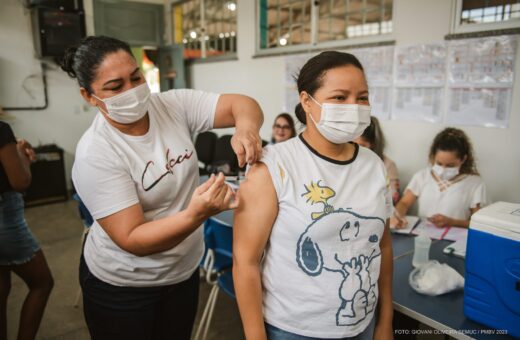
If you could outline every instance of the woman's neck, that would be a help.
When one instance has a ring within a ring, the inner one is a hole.
[[[354,155],[355,151],[355,147],[351,143],[337,144],[332,143],[326,139],[314,128],[308,126],[302,134],[306,142],[315,150],[320,154],[324,156],[335,160],[342,161],[350,160]]]
[[[150,120],[148,112],[144,117],[133,123],[129,124],[122,124],[109,119],[108,120],[109,124],[117,129],[124,134],[132,136],[141,136],[146,134],[149,130],[150,124]]]

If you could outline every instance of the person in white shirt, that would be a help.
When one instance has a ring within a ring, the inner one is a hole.
[[[383,153],[386,145],[386,141],[378,120],[375,116],[371,116],[371,123],[359,138],[354,141],[362,146],[370,149],[376,153],[384,162],[387,174],[387,180],[393,203],[396,204],[400,198],[400,185],[397,166],[394,161],[389,158]]]
[[[98,107],[99,112],[77,145],[72,177],[77,192],[95,220],[86,240],[80,266],[80,281],[83,293],[84,314],[92,339],[190,339],[198,301],[198,265],[203,254],[203,231],[200,227],[207,218],[224,210],[235,208],[238,203],[231,188],[225,184],[223,175],[213,176],[199,187],[198,163],[192,140],[193,134],[216,128],[236,126],[236,132],[231,141],[241,166],[246,163],[254,163],[261,155],[261,141],[258,132],[263,120],[261,109],[253,99],[240,95],[221,95],[185,89],[151,94],[142,73],[126,43],[116,39],[101,36],[84,38],[78,46],[69,48],[62,61],[62,68],[71,76],[77,78],[82,96],[90,105]]]
[[[455,128],[446,128],[437,134],[430,148],[429,158],[430,166],[417,172],[412,178],[401,199],[396,206],[392,222],[398,228],[406,226],[407,222],[404,217],[414,203],[418,202],[418,215],[427,219],[438,227],[454,226],[467,228],[472,214],[488,203],[486,188],[484,183],[477,170],[472,145],[468,137],[462,130]]]
[[[297,137],[266,147],[261,162],[251,166],[238,192],[240,200],[234,219],[233,270],[235,290],[245,333],[247,339],[311,339],[319,338],[392,339],[392,251],[387,219],[392,211],[392,202],[387,188],[384,164],[376,154],[352,142],[370,124],[370,112],[368,88],[363,69],[358,59],[351,54],[329,51],[311,58],[302,68],[297,81],[300,100],[296,113],[299,120],[306,125],[305,131]]]

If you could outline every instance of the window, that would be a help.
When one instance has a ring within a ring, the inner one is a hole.
[[[260,20],[261,48],[271,48],[281,46],[306,44],[310,44],[311,26],[311,4],[309,0],[260,0]]]
[[[339,1],[330,0],[320,1],[319,14],[319,22],[318,41],[344,40],[350,38],[373,35],[378,35],[392,32],[392,1],[345,0]]]
[[[454,26],[455,33],[500,29],[507,28],[520,27],[520,0],[458,0],[456,3],[456,14]]]
[[[132,46],[159,46],[163,44],[164,26],[163,22],[164,14],[164,6],[155,4],[132,2],[118,2],[107,0],[98,0],[93,1],[94,11],[94,28],[96,35],[104,35],[120,39],[126,42]],[[47,36],[52,36],[51,32],[47,32]]]
[[[362,43],[359,38],[364,38],[366,42],[372,42],[366,39],[370,36],[377,36],[392,33],[392,0],[258,0],[260,49],[263,50],[297,45],[317,45],[325,43],[337,43],[356,38],[356,43]],[[306,48],[301,46],[300,49]]]
[[[221,0],[189,0],[172,4],[172,18],[173,42],[184,45],[184,57],[187,59],[193,59],[206,58],[234,54],[236,53],[236,25],[237,1]]]

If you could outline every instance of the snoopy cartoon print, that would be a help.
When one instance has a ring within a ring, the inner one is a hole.
[[[339,298],[336,316],[336,326],[349,326],[358,324],[374,312],[378,297],[377,286],[381,257],[379,246],[379,242],[384,230],[384,222],[382,218],[371,216],[364,216],[348,208],[336,208],[329,202],[336,194],[333,189],[324,185],[320,181],[312,182],[308,185],[304,185],[305,191],[301,196],[312,205],[319,205],[323,210],[311,213],[312,222],[308,225],[298,239],[296,250],[296,262],[300,269],[306,274],[319,280],[322,272],[327,271],[336,273],[338,292],[330,292]]]

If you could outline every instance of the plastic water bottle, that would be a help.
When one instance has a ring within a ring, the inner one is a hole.
[[[430,238],[423,234],[419,234],[421,235],[416,236],[414,242],[414,252],[412,262],[413,267],[418,267],[428,262],[429,260],[429,250],[432,242]]]

